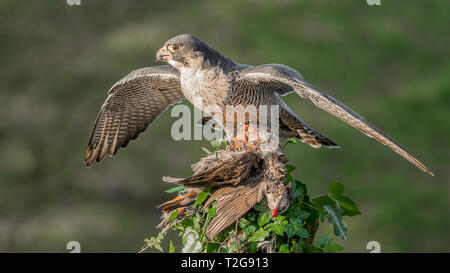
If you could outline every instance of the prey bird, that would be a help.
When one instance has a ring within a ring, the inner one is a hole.
[[[169,39],[156,54],[157,60],[166,62],[170,65],[141,68],[130,73],[112,86],[96,120],[84,159],[88,167],[95,161],[100,162],[107,154],[114,155],[120,147],[126,147],[130,140],[134,140],[142,132],[164,111],[171,105],[186,99],[209,115],[215,116],[207,107],[212,105],[223,108],[229,105],[252,105],[257,107],[263,105],[278,105],[280,134],[291,137],[296,137],[313,148],[324,146],[330,148],[338,147],[335,143],[310,126],[290,109],[280,98],[294,91],[302,98],[308,99],[320,108],[337,117],[372,138],[387,146],[423,171],[433,175],[431,170],[408,152],[382,131],[340,102],[306,81],[298,71],[281,64],[267,64],[256,66],[240,64],[223,55],[192,35],[184,34]]]
[[[252,148],[242,148],[238,150],[220,150],[214,153],[208,152],[208,156],[201,158],[199,162],[192,165],[194,174],[187,178],[162,177],[165,182],[173,183],[187,187],[186,191],[180,193],[176,198],[160,205],[163,212],[163,221],[158,225],[164,233],[171,225],[170,214],[173,210],[178,209],[177,216],[181,218],[190,213],[200,191],[207,186],[217,186],[215,191],[206,201],[203,207],[208,207],[212,202],[216,201],[217,214],[209,224],[206,230],[206,235],[211,239],[237,220],[258,203],[265,199],[273,217],[283,213],[288,209],[292,199],[289,185],[284,185],[286,171],[284,166],[285,160],[281,160],[279,152],[275,151],[265,152],[256,150]]]

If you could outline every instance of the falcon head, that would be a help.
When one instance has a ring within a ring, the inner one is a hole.
[[[156,60],[166,62],[181,72],[186,71],[190,71],[192,72],[204,68],[216,67],[217,65],[222,66],[235,64],[231,60],[210,47],[205,43],[197,38],[189,34],[183,34],[174,37],[168,40],[161,49],[158,50],[156,54]]]
[[[174,37],[168,40],[161,49],[157,51],[156,56],[156,61],[163,61],[168,63],[179,70],[182,69],[199,67],[203,63],[204,57],[203,59],[204,54],[209,48],[205,43],[193,36],[188,34],[183,34]]]

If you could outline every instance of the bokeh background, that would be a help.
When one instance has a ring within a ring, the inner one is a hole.
[[[82,252],[138,252],[145,238],[156,235],[160,213],[155,206],[172,197],[163,191],[171,187],[160,180],[163,175],[186,176],[192,173],[189,166],[202,155],[201,146],[210,146],[206,141],[174,141],[170,136],[171,125],[175,120],[167,111],[142,135],[114,157],[90,168],[83,166],[82,160],[93,123],[109,88],[114,82],[136,68],[155,65],[154,54],[168,38],[183,33],[191,33],[238,62],[256,65],[266,63],[283,63],[299,70],[307,80],[345,103],[387,132],[436,172],[435,178],[425,174],[393,152],[293,94],[286,97],[287,103],[307,121],[341,146],[340,150],[314,149],[301,143],[289,146],[286,153],[297,168],[293,174],[308,185],[311,195],[324,194],[332,181],[341,181],[346,187],[346,192],[359,206],[363,214],[348,220],[348,241],[338,240],[348,252],[366,252],[367,241],[379,240],[383,252],[450,252],[449,184],[450,120],[450,70],[449,1],[381,1],[381,6],[368,6],[365,0],[343,1],[261,1],[133,1],[127,0],[105,1],[81,0],[81,6],[70,6],[64,1],[24,1],[0,0],[0,252],[66,252],[67,241],[80,241]],[[327,223],[318,232],[327,235],[333,234]]]

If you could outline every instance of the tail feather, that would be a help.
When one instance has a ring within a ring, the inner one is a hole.
[[[297,137],[303,142],[314,148],[319,148],[322,146],[329,148],[339,148],[339,146],[328,138],[323,135],[318,131],[309,125],[299,117],[290,109],[286,105],[282,105],[280,112],[280,122],[282,130],[284,129],[284,134],[291,137]]]

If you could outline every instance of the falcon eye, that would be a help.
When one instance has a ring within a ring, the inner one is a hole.
[[[170,45],[170,50],[174,52],[175,51],[179,50],[179,45],[175,44],[171,44],[173,45]]]

